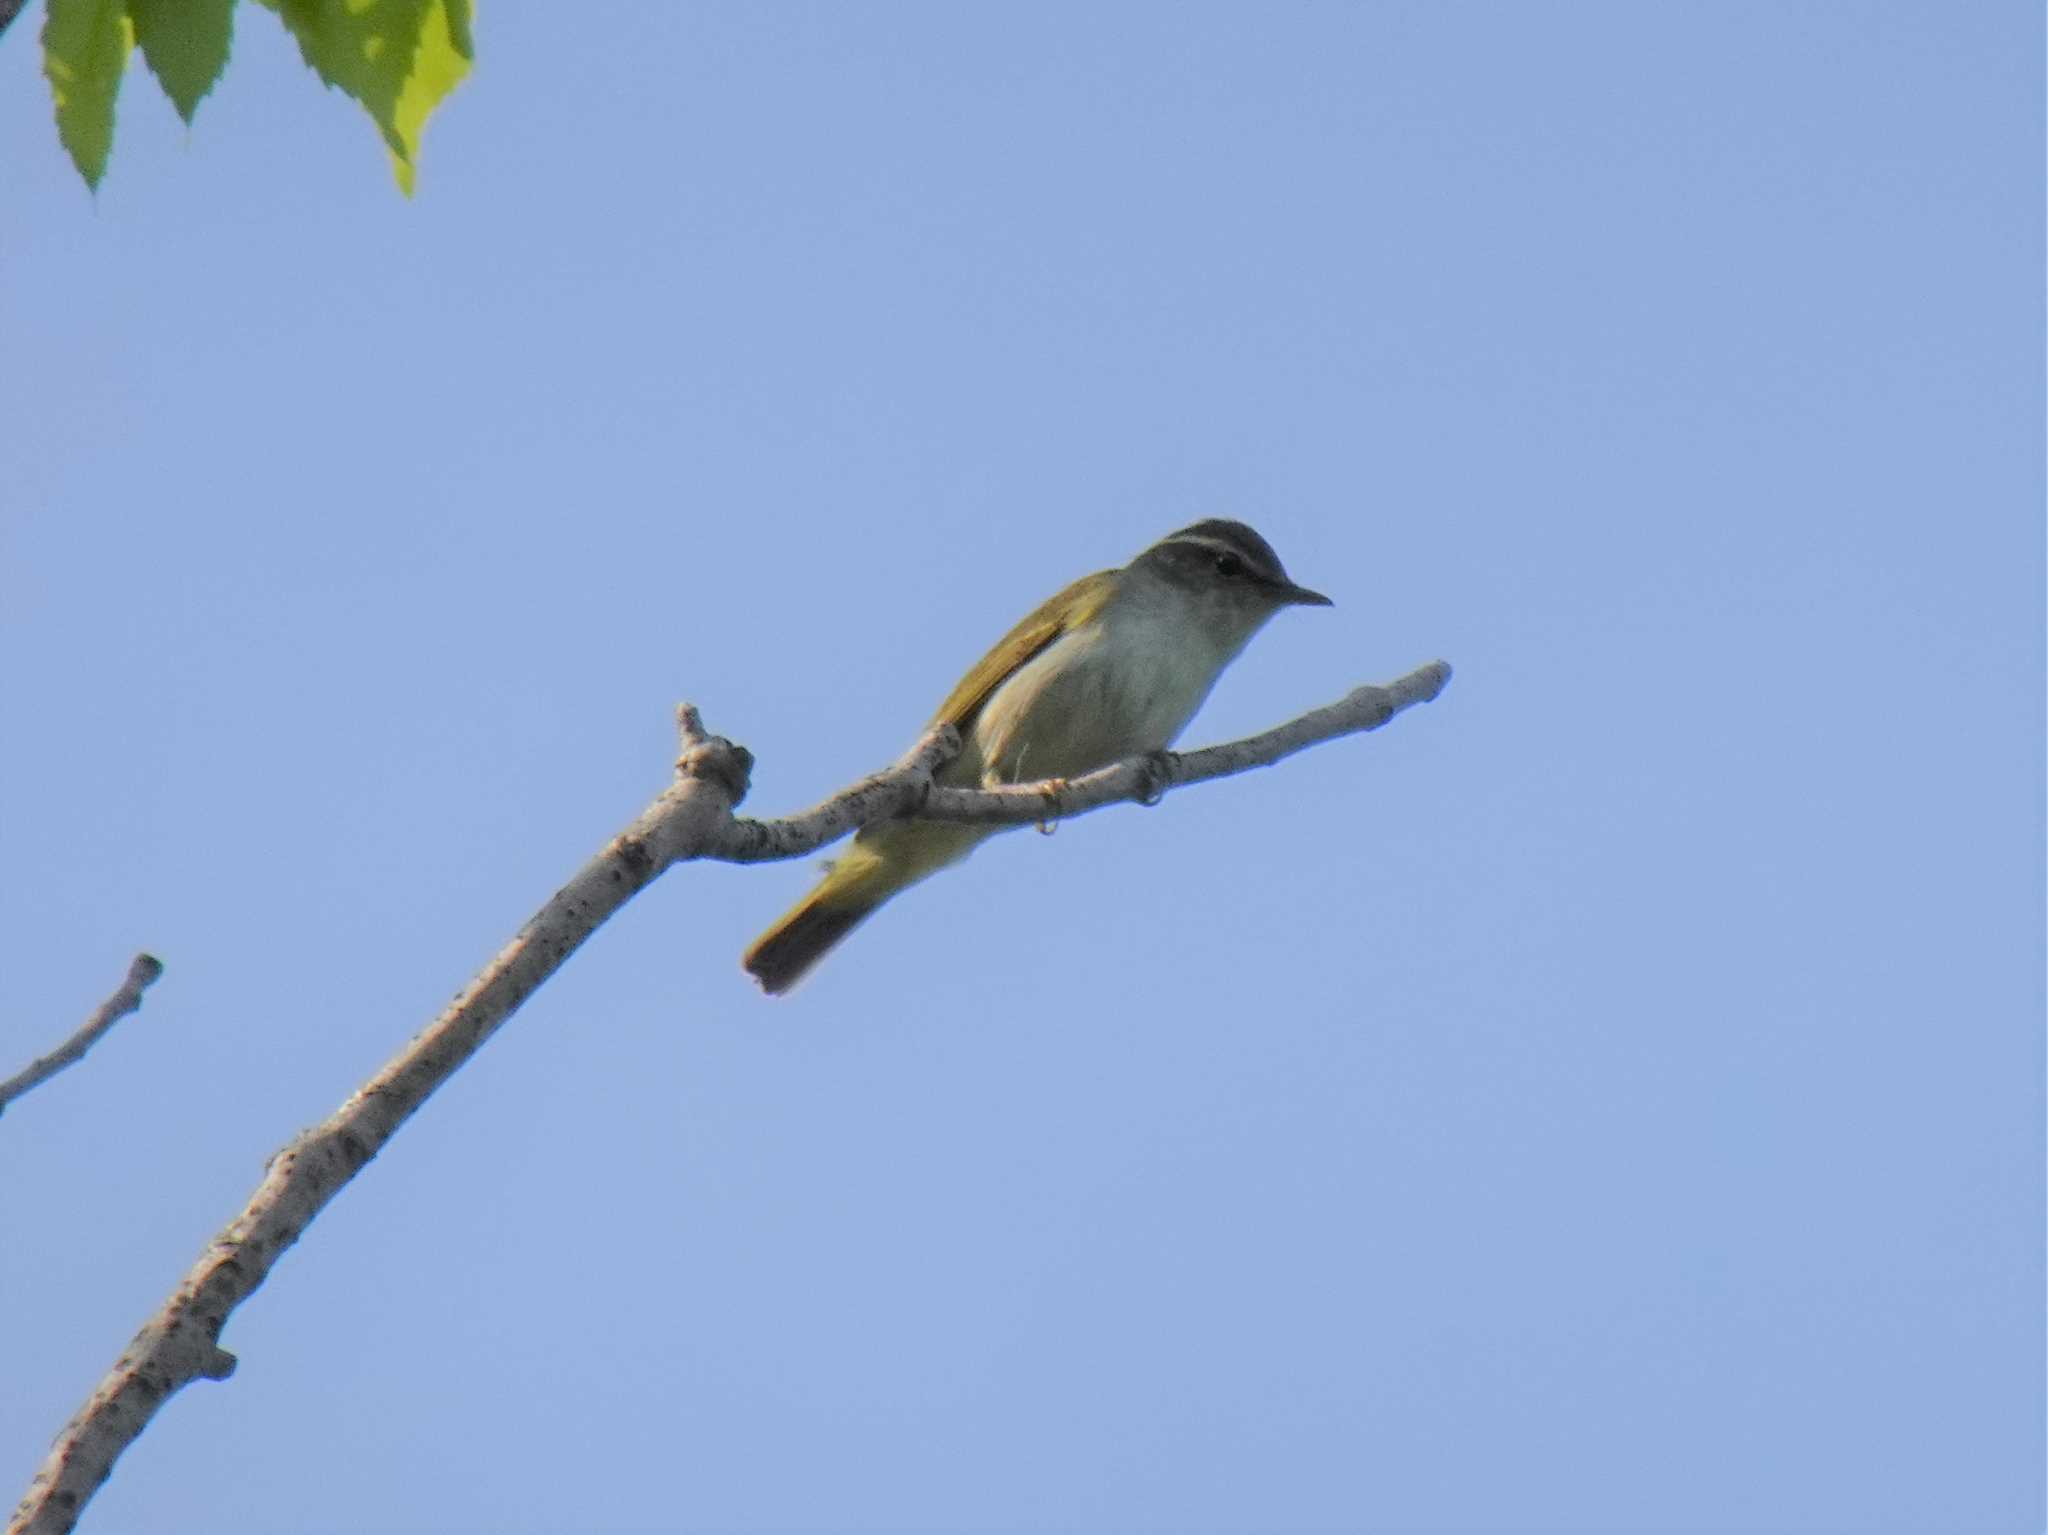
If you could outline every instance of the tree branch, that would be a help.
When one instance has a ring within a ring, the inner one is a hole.
[[[929,732],[892,767],[849,786],[809,810],[777,821],[731,818],[698,856],[735,863],[777,861],[804,856],[872,822],[915,812],[933,791],[932,774],[960,750],[960,735],[951,725],[942,725]]]
[[[36,1060],[17,1075],[0,1084],[0,1113],[4,1113],[7,1105],[77,1061],[121,1018],[140,1009],[143,992],[162,975],[162,963],[146,952],[135,957],[120,988],[97,1009],[82,1028],[51,1053]]]
[[[1166,752],[1126,760],[1070,780],[979,789],[933,787],[917,812],[921,817],[979,824],[1014,825],[1070,818],[1121,802],[1155,803],[1169,790],[1270,765],[1306,748],[1341,736],[1377,729],[1406,708],[1435,699],[1451,679],[1449,664],[1435,660],[1388,685],[1363,685],[1338,702],[1252,737],[1187,753]]]
[[[246,1207],[216,1236],[161,1309],[148,1320],[55,1442],[8,1527],[10,1535],[68,1532],[119,1456],[173,1394],[197,1379],[227,1379],[237,1361],[218,1344],[224,1325],[322,1209],[424,1103],[603,922],[674,863],[700,857],[746,862],[797,857],[874,820],[905,813],[992,824],[1018,824],[1091,810],[1122,799],[1155,799],[1167,789],[1264,765],[1323,740],[1376,727],[1406,707],[1438,696],[1450,669],[1436,661],[1386,687],[1363,687],[1341,702],[1244,741],[1187,754],[1135,759],[1069,782],[982,790],[933,788],[932,773],[960,749],[952,727],[936,729],[893,766],[796,817],[770,822],[735,819],[732,812],[746,792],[752,757],[745,749],[707,733],[693,707],[677,711],[682,746],[674,783],[574,876],[426,1029],[321,1124],[291,1140],[273,1159]]]
[[[936,727],[893,767],[856,784],[807,811],[774,822],[735,817],[699,856],[738,864],[801,857],[870,822],[895,815],[988,825],[1025,825],[1073,817],[1120,802],[1154,803],[1169,790],[1270,765],[1306,748],[1342,736],[1376,729],[1410,706],[1434,700],[1448,683],[1453,669],[1435,660],[1388,684],[1360,686],[1342,700],[1252,737],[1187,753],[1166,752],[1127,759],[1076,778],[975,789],[930,785],[930,774],[958,751],[958,734],[949,726]]]

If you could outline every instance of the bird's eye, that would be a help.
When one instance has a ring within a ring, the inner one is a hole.
[[[1224,553],[1217,556],[1214,563],[1217,573],[1225,577],[1233,577],[1242,573],[1244,568],[1242,561],[1233,553]]]

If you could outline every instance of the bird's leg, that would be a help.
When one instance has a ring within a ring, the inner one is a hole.
[[[1045,779],[1040,791],[1047,804],[1047,816],[1036,824],[1041,834],[1049,836],[1053,834],[1063,813],[1060,796],[1066,782],[1061,776]],[[1022,743],[1002,780],[997,779],[993,772],[985,776],[984,783],[992,786],[999,781],[1017,784],[1026,782],[1024,770],[1032,742],[1027,740]]]

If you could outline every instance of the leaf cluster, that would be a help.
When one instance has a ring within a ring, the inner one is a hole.
[[[236,0],[50,0],[43,34],[44,72],[52,88],[59,137],[88,186],[98,187],[112,147],[115,100],[132,51],[138,51],[187,124],[222,74],[229,56]],[[385,142],[399,186],[410,196],[424,121],[467,72],[473,59],[472,0],[256,0],[279,16],[317,76],[364,106]]]

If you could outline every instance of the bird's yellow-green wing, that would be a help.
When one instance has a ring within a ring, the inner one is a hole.
[[[988,828],[923,821],[881,820],[861,828],[847,854],[833,863],[822,883],[749,948],[742,962],[771,995],[788,990],[832,947],[896,893],[966,855],[990,833]],[[1073,583],[1033,611],[1004,636],[953,690],[934,718],[971,735],[975,714],[1011,675],[1067,633],[1098,618],[1113,591],[1115,572],[1100,572]],[[963,775],[943,782],[969,782],[981,773],[978,744],[972,746],[943,771]]]
[[[950,723],[963,730],[987,698],[1004,680],[1070,630],[1090,622],[1099,615],[1113,590],[1115,571],[1103,571],[1080,579],[1043,603],[1011,629],[960,682],[937,711],[931,724]]]

